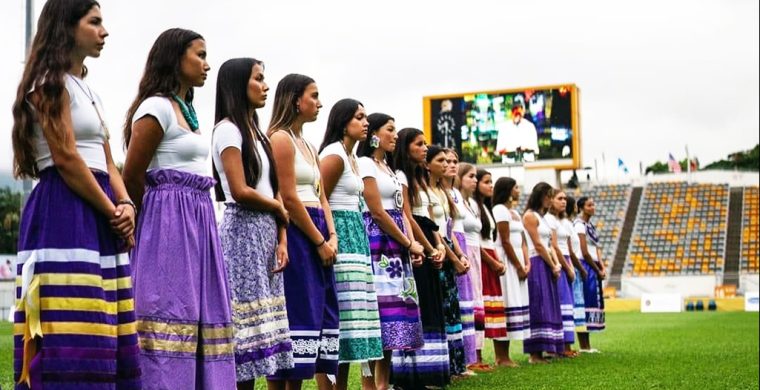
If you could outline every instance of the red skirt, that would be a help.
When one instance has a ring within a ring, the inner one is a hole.
[[[491,339],[504,338],[507,336],[506,313],[501,285],[500,278],[486,263],[484,258],[481,271],[482,277],[483,295],[485,310],[485,337]],[[495,249],[484,249],[482,250],[486,252],[492,257],[498,259]]]

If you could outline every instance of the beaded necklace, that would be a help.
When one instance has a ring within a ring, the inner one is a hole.
[[[318,198],[321,197],[321,181],[319,169],[317,162],[316,154],[314,152],[311,148],[309,144],[304,141],[302,137],[296,137],[292,129],[289,126],[288,131],[290,136],[293,141],[294,145],[305,159],[306,157],[303,152],[301,148],[297,144],[297,140],[301,140],[301,144],[304,145],[309,152],[310,159],[309,164],[312,167],[314,179],[313,187],[315,191]]]
[[[172,94],[172,99],[177,102],[180,108],[182,114],[184,118],[187,122],[190,127],[190,130],[194,132],[198,130],[199,124],[195,110],[191,103],[187,103],[176,94]]]
[[[397,209],[403,209],[403,197],[402,190],[403,188],[396,175],[384,159],[382,161],[378,160],[373,154],[372,160],[379,166],[390,176],[394,183],[396,190],[394,193],[394,202]]]

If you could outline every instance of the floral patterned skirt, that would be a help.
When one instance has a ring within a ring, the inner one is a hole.
[[[232,314],[234,329],[236,370],[238,382],[246,381],[267,375],[272,375],[279,369],[293,368],[294,362],[286,306],[282,273],[274,274],[270,271],[276,267],[277,226],[273,214],[245,209],[231,202],[225,209],[223,219],[219,229],[222,248],[227,269],[232,305]]]
[[[418,303],[419,297],[408,252],[401,245],[382,230],[369,213],[364,213],[364,221],[370,244],[371,256],[371,264],[378,303],[381,326],[382,344],[384,350],[413,350],[423,347],[423,334]],[[402,212],[398,210],[386,210],[398,227],[405,231]]]

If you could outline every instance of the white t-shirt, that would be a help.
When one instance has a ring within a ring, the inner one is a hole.
[[[353,171],[351,164],[342,143],[340,142],[335,142],[326,146],[319,155],[321,160],[331,155],[335,155],[341,158],[343,162],[343,170],[340,177],[328,199],[331,209],[336,210],[360,211],[360,199],[363,188],[363,182],[359,175]]]
[[[574,227],[572,222],[568,219],[563,219],[561,222],[564,227],[570,234],[570,238],[573,252],[577,258],[582,257],[580,245],[580,240],[577,232]]]
[[[429,218],[431,217],[429,212],[430,200],[428,193],[424,190],[420,189],[418,193],[420,200],[419,205],[412,205],[412,214]],[[409,187],[409,183],[407,177],[403,171],[397,169],[396,174],[399,181],[403,186]],[[414,199],[410,199],[411,202],[414,202]]]
[[[469,207],[465,207],[466,211],[464,215],[463,228],[464,226],[465,235],[468,246],[480,247],[480,237],[482,226],[482,222],[478,213],[478,209],[477,202],[472,198],[468,198],[467,203]]]
[[[465,233],[464,225],[464,221],[466,216],[466,208],[464,204],[464,200],[462,195],[459,190],[454,188],[450,190],[450,195],[455,206],[457,210],[457,216],[453,220],[452,228],[452,232]]]
[[[552,214],[548,213],[544,216],[551,230],[555,231],[557,236],[558,246],[563,256],[569,256],[569,250],[568,241],[567,241],[570,236],[570,234],[565,228],[559,220]]]
[[[512,211],[508,209],[505,205],[500,204],[493,207],[492,213],[496,223],[507,222],[509,225],[509,240],[515,252],[515,254],[520,261],[524,263],[522,248],[523,227],[522,222],[519,217],[513,216]],[[497,228],[497,236],[496,245],[500,255],[506,259],[506,250],[503,246],[501,236]]]
[[[402,187],[401,182],[396,178],[395,174],[391,175],[387,170],[378,167],[374,160],[369,157],[362,157],[358,159],[360,175],[362,179],[370,177],[375,179],[381,199],[383,208],[387,210],[397,209],[395,200],[397,191],[401,195]]]
[[[242,136],[237,126],[227,120],[224,120],[218,124],[214,130],[212,138],[212,158],[218,172],[221,185],[223,189],[227,203],[236,203],[231,193],[221,157],[224,150],[231,147],[242,151]],[[254,141],[259,159],[259,178],[254,187],[261,195],[274,199],[274,193],[270,178],[270,173],[271,165],[262,143],[257,141],[254,136]]]
[[[597,247],[593,241],[587,237],[586,238],[586,242],[589,253],[593,261],[598,261],[597,256]],[[575,230],[578,235],[582,235],[586,236],[587,232],[586,231],[586,223],[579,218],[574,223]],[[583,254],[580,247],[580,238],[579,240],[579,253],[576,255],[580,258],[583,258]],[[587,261],[590,259],[583,259]]]
[[[495,249],[495,244],[493,240],[493,234],[496,228],[496,223],[492,214],[487,207],[484,207],[486,214],[486,216],[489,220],[490,225],[490,229],[488,233],[488,238],[483,238],[481,235],[481,247],[485,249]]]
[[[162,169],[171,169],[203,176],[207,175],[207,160],[209,152],[209,145],[201,136],[199,132],[193,132],[180,126],[170,99],[166,97],[154,96],[146,99],[139,105],[133,117],[132,124],[146,116],[152,116],[158,121],[164,133],[147,170]]]
[[[448,237],[448,219],[449,215],[448,210],[448,201],[443,190],[437,189],[430,189],[429,193],[431,217],[438,226],[438,231],[443,237]]]
[[[520,121],[517,125],[511,120],[501,123],[498,134],[496,148],[497,154],[502,151],[513,152],[518,148],[527,149],[531,150],[538,156],[539,150],[535,125],[526,119],[522,117]]]
[[[104,148],[106,137],[105,131],[102,127],[98,113],[91,103],[94,100],[101,115],[105,115],[102,103],[98,95],[89,88],[84,80],[78,78],[68,73],[64,78],[64,84],[70,99],[70,110],[76,147],[77,152],[84,161],[88,168],[96,169],[107,173],[107,166]],[[54,165],[51,153],[46,139],[43,134],[43,130],[39,122],[35,121],[34,125],[36,158],[36,165],[39,172]],[[30,104],[32,111],[34,111],[34,106]]]

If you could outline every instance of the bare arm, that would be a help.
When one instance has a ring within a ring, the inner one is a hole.
[[[60,175],[69,188],[106,217],[113,218],[116,209],[112,201],[101,188],[91,171],[77,151],[70,109],[70,99],[68,92],[64,91],[61,104],[64,108],[61,112],[62,128],[65,134],[55,134],[53,129],[43,121],[43,134],[48,144],[53,162]],[[38,95],[34,94],[30,97],[35,104],[39,101]]]
[[[281,206],[279,201],[264,195],[246,183],[243,167],[242,154],[240,150],[234,147],[227,147],[220,154],[223,169],[227,180],[232,197],[238,204],[248,209],[276,213]],[[261,157],[266,158],[266,156]],[[268,180],[268,178],[263,179]]]
[[[274,160],[277,161],[276,170],[280,193],[285,207],[289,213],[291,221],[294,224],[307,236],[312,243],[316,245],[330,237],[324,237],[314,224],[307,211],[297,194],[296,185],[294,161],[295,157],[295,148],[288,135],[281,131],[272,134],[270,140]]]
[[[525,272],[523,266],[520,262],[516,255],[515,250],[512,244],[510,239],[509,222],[505,221],[496,223],[496,227],[498,231],[500,238],[502,246],[504,249],[507,256],[507,259],[518,272],[520,271]]]
[[[550,268],[554,268],[554,264],[552,258],[543,242],[541,242],[538,230],[539,220],[533,212],[529,212],[524,215],[523,222],[527,233],[534,245],[535,250],[542,258]]]
[[[128,244],[128,248],[134,246],[133,234],[135,225],[136,209],[127,204],[117,204],[111,223],[112,229],[124,239]],[[109,181],[113,190],[116,201],[129,200],[127,192],[119,171],[115,164],[114,164],[109,143],[107,141],[104,145],[104,151],[106,159],[107,168],[109,175]]]
[[[323,193],[325,193],[328,200],[341,176],[344,169],[344,163],[342,158],[337,155],[329,155],[320,161],[320,170],[322,182]]]
[[[579,234],[580,243],[581,249],[583,256],[584,261],[599,275],[600,269],[590,254],[588,247],[586,236],[585,234]]]
[[[585,279],[586,274],[585,270],[580,262],[579,258],[578,258],[573,249],[571,238],[568,238],[568,241],[569,255],[573,266],[580,272],[581,276]]]
[[[413,240],[403,233],[383,207],[376,179],[373,177],[366,177],[363,179],[364,185],[364,198],[373,219],[383,231],[400,244],[405,247],[409,247]]]
[[[427,253],[431,254],[437,251],[436,247],[431,243],[427,239],[418,223],[414,219],[412,215],[411,207],[411,203],[408,194],[408,188],[404,185],[402,189],[404,200],[404,205],[403,209],[408,221],[411,226],[413,235],[419,243],[420,242]],[[434,244],[437,246],[437,242]]]
[[[127,151],[126,159],[123,170],[123,177],[126,188],[131,198],[140,209],[145,189],[145,174],[158,146],[163,138],[163,130],[156,118],[146,115],[135,122],[132,126],[132,136]]]

